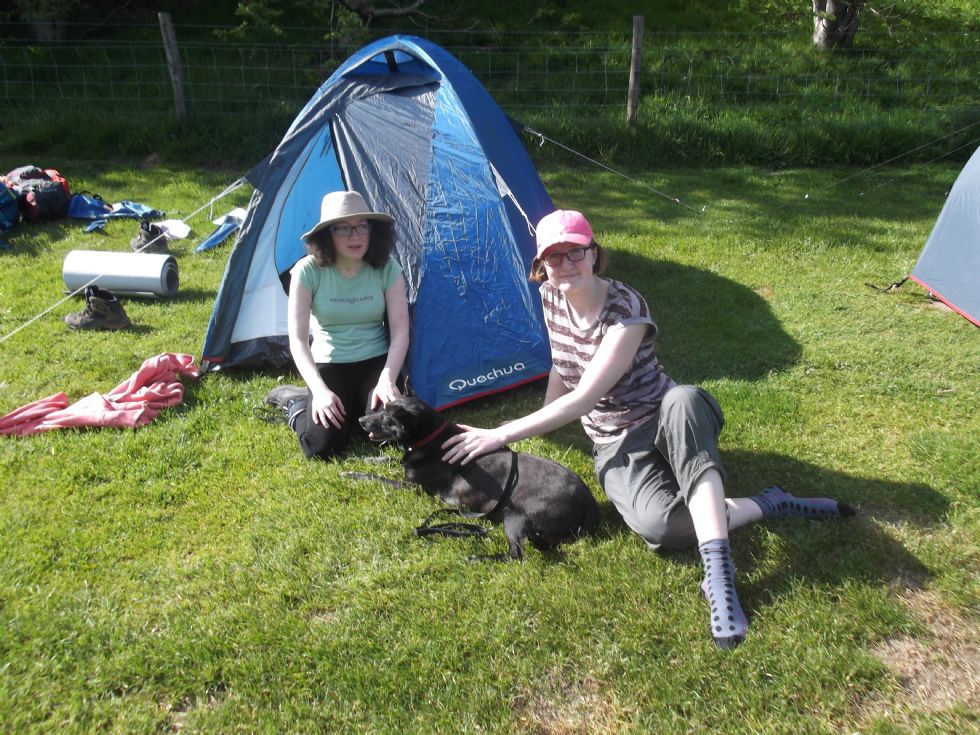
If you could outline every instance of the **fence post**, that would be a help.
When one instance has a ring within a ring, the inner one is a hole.
[[[186,113],[183,79],[179,53],[170,13],[160,12],[158,14],[165,51],[173,88],[176,114],[177,121],[183,119]]]
[[[635,124],[640,93],[639,87],[644,21],[644,16],[633,16],[633,30],[632,47],[626,122],[629,128]]]

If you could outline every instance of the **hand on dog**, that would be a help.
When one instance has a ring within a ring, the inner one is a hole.
[[[377,409],[398,398],[402,395],[397,386],[388,369],[384,369],[381,373],[378,383],[371,393],[370,400],[370,407],[372,411]]]
[[[448,450],[443,456],[443,460],[450,463],[458,463],[465,465],[478,456],[491,452],[504,446],[505,442],[498,437],[495,430],[482,429],[461,424],[459,426],[464,432],[453,436],[441,445],[443,449]]]
[[[346,411],[340,398],[330,390],[326,389],[322,391],[314,391],[310,408],[315,423],[325,427],[328,422],[338,429],[343,425],[346,415]]]

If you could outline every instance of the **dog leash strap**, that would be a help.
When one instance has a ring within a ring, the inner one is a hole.
[[[518,456],[515,451],[511,450],[511,465],[508,477],[501,494],[494,506],[490,511],[479,515],[479,517],[489,516],[508,502],[511,496],[519,478],[518,467]]]

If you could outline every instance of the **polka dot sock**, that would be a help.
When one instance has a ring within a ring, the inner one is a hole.
[[[761,509],[765,519],[792,517],[804,518],[814,520],[827,520],[853,516],[855,512],[850,506],[829,498],[798,498],[790,494],[778,486],[772,486],[764,489],[761,494],[751,498]]]
[[[716,646],[725,649],[734,648],[743,640],[748,630],[748,622],[739,602],[734,583],[734,566],[731,559],[731,549],[727,539],[714,539],[701,544],[699,548],[704,565],[705,575],[701,586],[702,592],[711,609],[711,634]]]

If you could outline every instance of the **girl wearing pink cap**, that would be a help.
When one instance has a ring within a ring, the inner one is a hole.
[[[578,418],[592,441],[596,473],[606,493],[628,525],[657,550],[698,546],[705,568],[701,590],[711,608],[711,636],[719,648],[732,648],[743,640],[749,626],[736,592],[728,531],[762,519],[793,516],[822,520],[854,514],[850,507],[830,499],[795,497],[775,486],[752,498],[724,498],[725,471],[716,444],[725,419],[715,398],[699,387],[675,384],[657,360],[655,348],[656,327],[643,296],[624,283],[600,277],[607,258],[585,217],[577,211],[559,210],[544,217],[537,227],[537,251],[530,278],[541,283],[540,290],[553,358],[543,408],[492,430],[471,427],[444,443],[446,461],[466,463],[484,453],[528,437],[544,434]]]

